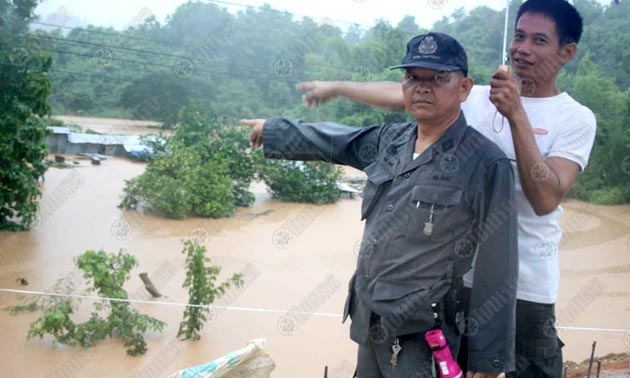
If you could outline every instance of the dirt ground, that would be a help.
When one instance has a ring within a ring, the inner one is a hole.
[[[597,377],[598,361],[601,362],[599,377],[630,377],[630,353],[622,353],[618,354],[612,353],[601,357],[595,358],[591,362],[590,358],[578,363],[567,361],[565,365],[567,369],[567,373],[566,378],[581,378],[589,376],[588,375],[590,365],[591,371],[590,377]]]

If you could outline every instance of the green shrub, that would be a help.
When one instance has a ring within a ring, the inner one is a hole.
[[[323,162],[302,162],[278,160],[266,160],[262,165],[260,172],[260,176],[269,188],[272,194],[282,201],[295,202],[303,202],[320,204],[329,203],[334,203],[339,197],[340,192],[337,186],[337,181],[341,178],[342,172],[339,166]]]
[[[590,196],[590,202],[601,205],[618,205],[626,203],[630,200],[630,189],[626,188],[616,187],[607,187],[609,188],[600,189],[593,191]]]
[[[47,117],[49,118],[46,118],[46,124],[49,126],[64,126],[64,124],[63,120],[51,117]]]

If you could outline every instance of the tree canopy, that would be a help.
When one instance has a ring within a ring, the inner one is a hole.
[[[38,181],[46,171],[44,160],[47,154],[47,148],[45,142],[46,126],[42,119],[49,111],[47,97],[51,89],[48,75],[52,62],[50,53],[32,48],[35,42],[28,33],[28,22],[34,18],[33,11],[38,1],[33,0],[0,0],[0,120],[1,124],[0,141],[0,229],[20,230],[28,228],[35,220],[38,202],[41,195]]]

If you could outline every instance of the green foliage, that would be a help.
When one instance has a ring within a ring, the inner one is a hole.
[[[254,196],[248,189],[255,172],[253,162],[247,153],[248,139],[246,129],[221,125],[208,119],[192,107],[186,107],[180,114],[180,123],[174,136],[166,142],[161,153],[150,160],[144,173],[126,182],[120,208],[135,208],[142,202],[146,203],[152,210],[174,219],[181,219],[190,215],[215,218],[231,216],[238,206],[249,206],[254,202]]]
[[[129,278],[130,270],[138,265],[135,258],[121,250],[116,254],[108,254],[103,251],[96,251],[88,250],[75,260],[76,266],[83,271],[83,276],[86,280],[89,293],[94,293],[105,299],[100,303],[96,303],[89,319],[85,322],[77,324],[71,319],[74,309],[70,299],[66,299],[54,301],[52,306],[46,309],[43,315],[30,325],[27,337],[32,338],[37,336],[41,338],[47,334],[52,335],[56,341],[66,344],[87,347],[92,346],[98,341],[114,335],[120,338],[127,349],[127,354],[134,356],[144,354],[147,349],[143,334],[149,331],[161,331],[166,323],[152,317],[142,314],[130,307],[129,303],[123,301],[129,298],[123,285]]]
[[[73,167],[74,166],[65,162],[51,161],[49,160],[45,163],[47,167],[51,167],[59,169],[64,169]]]
[[[630,122],[630,88],[623,93],[618,90],[610,77],[604,77],[587,55],[581,63],[578,72],[571,82],[575,92],[579,94],[578,100],[593,110],[596,115],[598,124],[596,139],[587,169],[579,176],[571,192],[570,196],[591,202],[608,205],[619,204],[630,202],[630,134],[627,130],[627,126]]]
[[[273,195],[282,201],[297,202],[306,202],[319,204],[330,203],[334,203],[339,197],[340,192],[337,186],[337,181],[342,177],[342,172],[340,167],[329,163],[319,162],[299,162],[279,160],[265,160],[259,172],[261,178],[267,185]]]
[[[603,205],[616,205],[626,203],[630,201],[630,192],[626,186],[626,188],[618,187],[609,187],[605,189],[598,189],[593,191],[589,197],[590,201],[596,204]]]
[[[46,118],[45,121],[48,126],[64,126],[64,122],[61,120],[56,118],[48,117],[50,118]]]
[[[25,305],[21,305],[11,306],[4,308],[3,311],[6,311],[13,315],[19,314],[27,312],[33,312],[37,311],[38,307],[36,302],[32,302]]]
[[[50,55],[35,48],[31,39],[27,37],[27,23],[34,17],[33,12],[38,1],[30,0],[12,1],[0,0],[0,122],[2,129],[0,136],[0,230],[24,230],[30,228],[36,216],[38,201],[41,195],[38,180],[43,177],[46,170],[43,160],[47,154],[47,147],[45,143],[46,125],[42,119],[49,111],[46,100],[51,89],[48,75],[52,62]]]
[[[170,71],[169,73],[154,73],[140,78],[136,81],[127,85],[123,90],[120,96],[119,105],[123,108],[129,110],[135,119],[154,119],[163,122],[165,128],[171,128],[176,125],[178,113],[183,106],[187,105],[192,94],[190,90],[193,84],[185,78],[180,78]]]
[[[70,315],[74,312],[72,306],[72,301],[68,299],[61,302],[56,306],[46,311],[43,315],[30,325],[27,336],[28,339],[38,336],[41,338],[46,334],[52,335],[56,341],[66,344],[73,345],[77,344],[74,338],[76,326],[74,322],[70,319]]]
[[[127,181],[124,190],[124,195],[120,207],[128,209],[133,209],[137,208],[139,203],[144,202],[154,211],[160,213],[169,218],[176,219],[184,219],[191,211],[192,205],[187,191],[180,183],[176,177],[164,175],[170,170],[174,173],[179,172],[176,160],[172,160],[167,157],[159,157],[151,161],[144,173],[139,176]],[[175,153],[180,157],[179,151],[175,151]]]
[[[187,306],[184,312],[184,319],[180,324],[177,336],[182,339],[187,339],[198,340],[201,338],[201,331],[208,318],[209,309],[208,305],[212,304],[214,300],[220,297],[225,291],[229,287],[233,284],[237,287],[241,286],[243,282],[239,274],[235,274],[228,280],[216,286],[216,281],[221,269],[217,266],[205,266],[210,261],[206,256],[206,250],[204,246],[195,243],[192,241],[188,240],[184,242],[184,248],[182,253],[186,254],[186,278],[182,286],[188,289],[189,293],[189,304],[194,306]]]

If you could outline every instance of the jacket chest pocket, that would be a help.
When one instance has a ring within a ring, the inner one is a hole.
[[[363,192],[362,211],[362,219],[367,218],[376,204],[376,203],[385,190],[386,183],[391,180],[391,175],[388,169],[384,165],[384,164],[377,161],[364,168],[364,172],[367,174],[368,178],[366,185]]]
[[[428,184],[420,184],[414,186],[411,193],[409,207],[409,217],[405,231],[405,236],[412,239],[431,240],[436,240],[448,234],[452,231],[453,225],[457,223],[455,207],[461,202],[463,188],[441,186]]]

